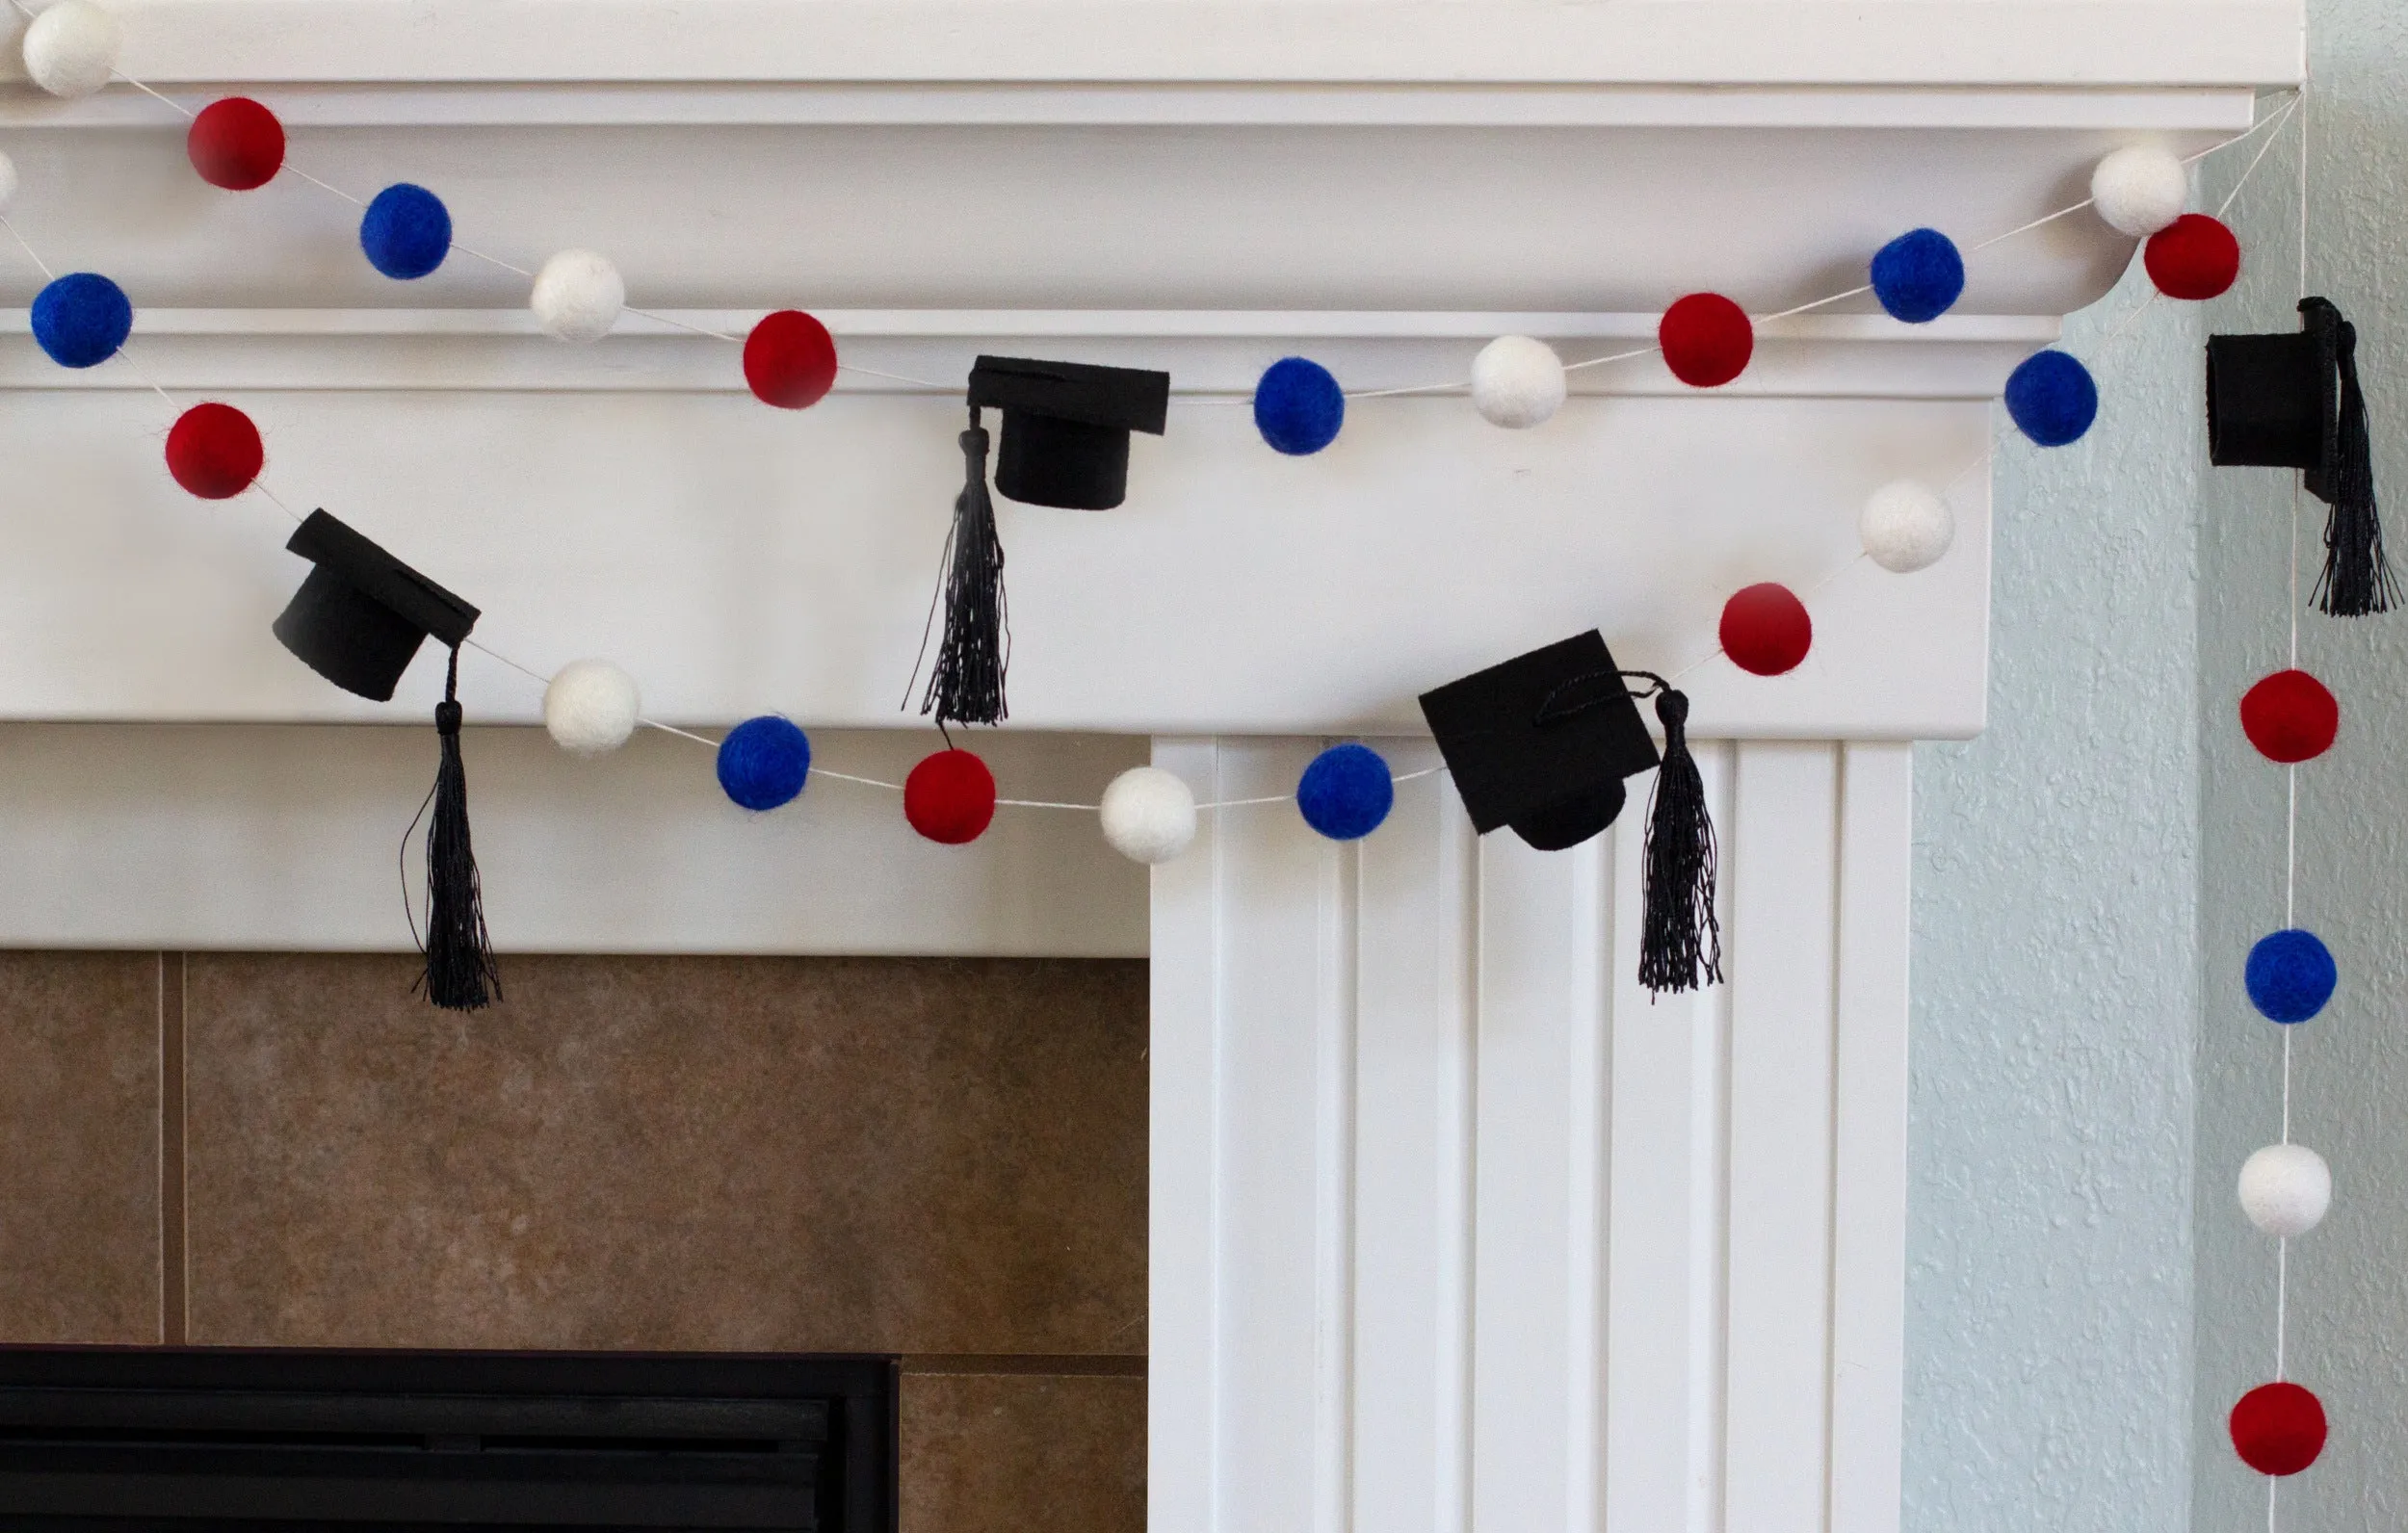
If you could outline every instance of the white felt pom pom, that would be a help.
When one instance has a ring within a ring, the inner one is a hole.
[[[122,36],[113,15],[88,0],[61,0],[35,18],[24,33],[22,53],[27,71],[37,85],[53,95],[68,98],[88,96],[108,83],[119,53]]]
[[[2275,1144],[2261,1149],[2247,1157],[2238,1180],[2238,1197],[2246,1216],[2262,1233],[2284,1238],[2297,1237],[2314,1229],[2325,1215],[2331,1200],[2331,1176],[2327,1163],[2316,1152],[2298,1144]]]
[[[1181,777],[1161,767],[1138,766],[1123,772],[1109,785],[1100,803],[1100,815],[1104,836],[1115,849],[1133,860],[1151,866],[1177,857],[1191,843],[1197,826],[1194,795]]]
[[[1924,482],[1902,479],[1881,487],[1869,498],[1860,513],[1859,532],[1863,549],[1877,563],[1893,573],[1909,573],[1928,567],[1946,554],[1953,539],[1954,516],[1946,499]]]
[[[13,159],[3,151],[0,151],[0,211],[5,211],[13,202],[19,188],[19,175]]]
[[[548,684],[544,698],[544,724],[557,744],[573,754],[590,757],[613,751],[627,741],[637,725],[641,707],[638,686],[628,673],[607,661],[590,659],[572,662],[559,670]]]
[[[1551,347],[1530,336],[1508,335],[1492,340],[1477,356],[1472,368],[1471,392],[1477,409],[1490,424],[1508,429],[1527,429],[1550,420],[1565,400],[1567,389],[1564,366]]]
[[[2099,161],[2090,183],[2095,209],[2103,221],[2123,234],[2137,239],[2146,238],[2172,223],[2184,212],[2188,196],[2187,173],[2180,161],[2168,151],[2154,145],[2134,145],[2114,151]]]
[[[592,342],[610,332],[625,302],[625,287],[620,273],[609,259],[595,251],[572,248],[557,253],[546,262],[535,281],[529,302],[540,327],[555,338],[575,342]]]

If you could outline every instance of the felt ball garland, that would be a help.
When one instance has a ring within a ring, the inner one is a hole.
[[[1557,413],[1568,396],[1564,364],[1550,345],[1530,336],[1510,335],[1493,339],[1475,356],[1469,387],[1476,409],[1490,424],[1509,429],[1525,429],[1543,424]]]
[[[2270,674],[2252,686],[2242,698],[2238,709],[2243,732],[2253,746],[2270,761],[2290,765],[2314,759],[2332,746],[2339,731],[2338,700],[2314,675],[2293,667]]]
[[[1763,583],[1742,588],[1727,600],[1719,621],[1718,639],[1729,658],[1742,669],[1761,677],[1786,673],[1801,663],[1812,646],[1812,620],[1802,602],[1789,588],[1776,583]]]
[[[1868,499],[1860,514],[1858,528],[1861,546],[1877,564],[1893,573],[1911,573],[1928,567],[1944,556],[1953,542],[1954,515],[1945,497],[1920,481],[1900,480],[1880,487]]]
[[[2095,383],[2086,368],[2071,354],[2052,349],[2033,353],[2011,373],[2004,388],[2004,402],[2013,422],[2036,446],[2053,447],[2067,445],[2085,434],[2095,419],[2099,402]]]
[[[2293,1383],[2279,1381],[2259,1386],[2243,1395],[2231,1412],[2227,1425],[2238,1456],[2260,1473],[2277,1477],[2296,1474],[2312,1466],[2320,1455],[2327,1437],[2327,1420],[2319,1400],[2313,1392]]]
[[[575,343],[591,343],[610,333],[624,306],[625,287],[619,272],[608,258],[590,249],[574,248],[555,253],[540,270],[531,289],[530,307],[540,328],[553,338]]]
[[[764,715],[739,723],[719,744],[716,765],[717,778],[727,796],[742,808],[761,813],[782,806],[801,794],[810,768],[811,749],[805,733],[788,718]]]
[[[1332,841],[1353,841],[1369,835],[1385,820],[1394,804],[1393,777],[1387,762],[1377,752],[1358,743],[1345,743],[1323,750],[1303,771],[1296,793],[1299,812],[1311,828]]]
[[[966,749],[946,749],[923,758],[906,777],[903,792],[904,815],[911,827],[927,840],[949,845],[964,844],[978,839],[991,824],[997,802],[996,783],[990,770],[982,759]]]
[[[47,283],[36,297],[29,318],[37,343],[55,363],[72,369],[86,369],[99,364],[118,352],[131,332],[133,313],[129,299],[114,281],[99,273],[80,273],[60,276]]]
[[[2094,210],[2111,227],[2132,238],[2144,239],[2172,223],[2182,213],[2188,197],[2188,174],[2179,158],[2158,145],[2132,145],[2108,153],[2095,167],[2090,184]]]
[[[620,667],[603,659],[586,659],[569,663],[555,673],[547,685],[543,701],[543,721],[548,734],[562,749],[574,756],[592,757],[614,752],[627,742],[641,719],[641,698],[637,681]]]
[[[118,24],[109,12],[88,0],[61,0],[33,18],[24,35],[20,51],[29,76],[43,91],[62,99],[89,96],[106,85],[114,71],[123,41]]]
[[[2292,928],[2270,933],[2254,944],[2244,966],[2244,984],[2254,1006],[2268,1019],[2285,1026],[2304,1022],[2320,1013],[2338,985],[2338,966],[2326,946],[2311,931]]]
[[[1099,808],[1100,826],[1109,844],[1125,856],[1141,864],[1158,865],[1179,856],[1192,841],[1197,827],[1195,797],[1183,779],[1165,769],[1145,765],[1125,770],[1107,787]]]
[[[264,446],[256,427],[243,410],[222,403],[205,402],[183,411],[170,429],[164,450],[170,473],[179,486],[198,498],[216,500],[232,498],[250,486],[264,466]]]
[[[430,274],[442,265],[452,244],[452,225],[447,208],[433,193],[410,183],[397,183],[380,192],[363,212],[358,240],[369,262],[381,274],[397,280],[414,280]]]
[[[2218,221],[2203,214],[2185,214],[2148,239],[2144,247],[2144,266],[2152,281],[2165,297],[2186,300],[2203,300],[2218,297],[2234,285],[2239,272],[2240,250],[2231,230]]]
[[[779,408],[801,409],[816,403],[831,390],[838,371],[837,351],[831,335],[817,318],[800,310],[774,311],[756,324],[748,333],[743,349],[742,364],[747,385],[759,401]]]
[[[1739,377],[1752,357],[1753,326],[1744,311],[1729,299],[1714,293],[1695,293],[1677,299],[1664,313],[1659,324],[1659,341],[1667,368],[1683,382],[1697,388],[1718,387]]]
[[[1931,228],[1917,228],[1891,241],[1876,252],[1870,265],[1870,281],[1878,301],[1892,317],[1908,324],[1925,324],[1939,317],[1956,302],[1965,285],[1965,269],[1957,247],[1945,235]]]
[[[215,101],[196,116],[187,133],[187,156],[201,180],[227,191],[250,191],[266,185],[280,170],[286,152],[286,136],[280,121],[269,108],[248,97],[234,96]]]
[[[0,212],[4,210],[13,202],[20,186],[20,176],[13,159],[0,150]]]
[[[2308,1147],[2290,1142],[2264,1146],[2246,1158],[2238,1182],[2238,1197],[2247,1218],[2261,1233],[2282,1239],[2296,1238],[2316,1229],[2329,1208],[2332,1191],[2331,1172],[2322,1156]]]
[[[1280,359],[1264,372],[1255,389],[1252,408],[1255,425],[1266,442],[1284,455],[1307,455],[1321,452],[1336,439],[1345,421],[1346,398],[1335,377],[1325,368],[1306,358],[1293,356]]]

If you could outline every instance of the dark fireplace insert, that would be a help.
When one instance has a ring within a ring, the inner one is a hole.
[[[55,1533],[183,1533],[366,1528],[381,1533],[489,1530],[761,1529],[815,1533],[894,1533],[897,1523],[898,1361],[888,1357],[0,1347],[0,1530]]]

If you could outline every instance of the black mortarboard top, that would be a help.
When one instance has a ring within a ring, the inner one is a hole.
[[[973,410],[989,406],[1005,412],[995,474],[995,488],[1007,498],[1027,504],[1075,509],[1109,509],[1125,500],[1130,431],[1161,435],[1165,430],[1170,378],[1166,373],[1065,362],[979,356],[969,379],[968,402]]]
[[[286,545],[289,551],[311,560],[315,566],[274,625],[274,633],[292,653],[336,686],[372,700],[389,701],[401,677],[427,636],[455,648],[472,632],[479,611],[412,569],[321,508],[306,518]]]
[[[1536,850],[1559,850],[1585,841],[1610,825],[1624,806],[1624,778],[1658,766],[1658,753],[1619,670],[1600,634],[1592,630],[1448,684],[1420,697],[1421,706],[1475,827],[1482,834],[1506,824]]]

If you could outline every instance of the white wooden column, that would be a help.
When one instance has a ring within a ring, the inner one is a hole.
[[[1153,889],[1153,1225],[1150,1526],[1158,1533],[1539,1533],[1826,1529],[1874,1533],[1896,1526],[1901,1331],[1909,766],[1907,745],[1770,742],[1699,748],[1721,840],[1727,986],[1654,1001],[1636,983],[1642,783],[1614,832],[1564,854],[1532,853],[1507,833],[1476,839],[1443,774],[1401,785],[1390,822],[1353,846],[1323,843],[1283,805],[1209,812],[1192,852],[1156,871]],[[1155,757],[1213,800],[1288,790],[1318,741],[1226,738],[1158,741]],[[1387,743],[1400,774],[1436,762],[1426,742]]]

